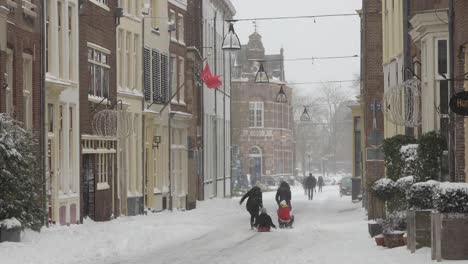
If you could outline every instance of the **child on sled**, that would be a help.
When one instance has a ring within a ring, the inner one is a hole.
[[[268,232],[271,230],[271,226],[272,227],[276,229],[276,227],[273,223],[271,218],[267,213],[266,207],[261,209],[261,213],[257,218],[256,216],[255,227],[256,227],[258,232]]]
[[[292,228],[292,225],[294,221],[294,217],[295,216],[291,215],[291,210],[286,201],[282,200],[284,201],[281,201],[279,206],[280,206],[278,210],[278,219],[279,227],[282,228]]]

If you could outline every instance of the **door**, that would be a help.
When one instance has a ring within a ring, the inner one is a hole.
[[[95,217],[95,188],[94,180],[95,176],[94,161],[94,155],[83,155],[83,166],[82,170],[83,174],[83,218],[88,216],[92,219],[96,218]]]

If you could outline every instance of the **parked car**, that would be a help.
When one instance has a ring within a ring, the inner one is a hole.
[[[351,195],[352,193],[352,178],[350,177],[344,177],[340,180],[339,184],[340,196],[341,197],[344,195]]]

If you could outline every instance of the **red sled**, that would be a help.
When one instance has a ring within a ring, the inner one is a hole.
[[[259,232],[270,232],[271,228],[269,227],[258,227],[257,230]]]

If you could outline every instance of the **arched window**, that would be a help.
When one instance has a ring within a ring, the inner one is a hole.
[[[252,147],[249,154],[252,156],[261,156],[262,154],[262,152],[260,148],[256,146],[254,147]]]

